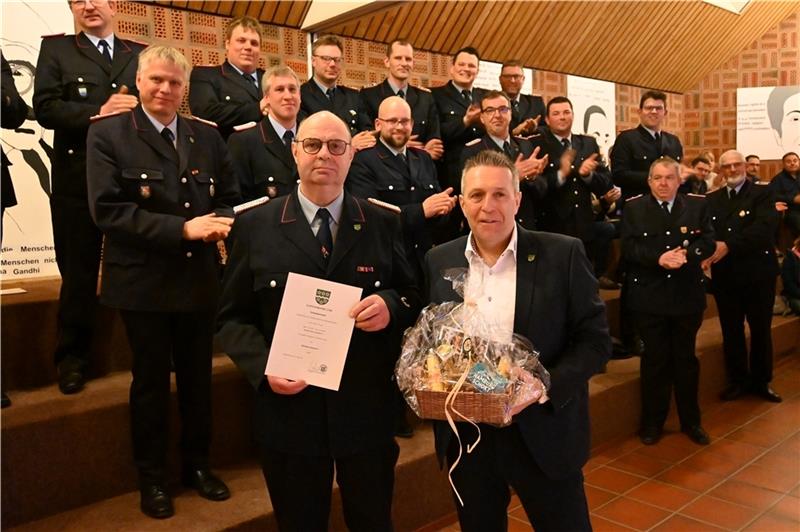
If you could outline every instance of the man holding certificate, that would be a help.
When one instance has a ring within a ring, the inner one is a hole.
[[[256,390],[256,437],[261,445],[262,468],[280,530],[327,530],[335,465],[347,527],[354,530],[391,530],[392,493],[398,448],[393,438],[393,389],[391,377],[399,351],[400,333],[416,319],[421,301],[405,256],[399,216],[344,193],[343,185],[353,157],[350,131],[336,115],[324,110],[307,118],[300,126],[291,149],[301,178],[299,186],[289,195],[244,214],[237,220],[233,247],[225,275],[218,322],[218,340]],[[343,364],[341,378],[331,383],[320,378]],[[341,298],[353,297],[353,287],[361,291],[361,300],[343,308]],[[345,349],[336,349],[352,333]]]

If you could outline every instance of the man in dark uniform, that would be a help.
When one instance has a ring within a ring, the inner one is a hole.
[[[662,130],[667,113],[667,98],[664,93],[657,91],[646,91],[641,95],[639,107],[640,125],[636,128],[623,131],[618,135],[611,152],[611,165],[614,184],[622,189],[623,203],[628,198],[642,194],[650,193],[648,186],[648,174],[651,163],[661,157],[669,157],[681,163],[683,156],[683,148],[678,137]],[[684,175],[689,172],[682,167],[681,171]]]
[[[542,174],[547,163],[547,157],[538,158],[542,146],[537,139],[528,140],[511,136],[509,130],[511,111],[508,98],[504,93],[497,91],[489,91],[484,93],[480,103],[480,120],[486,132],[481,138],[468,142],[462,153],[462,169],[468,159],[485,150],[499,151],[505,154],[514,164],[520,176],[521,203],[516,215],[517,222],[527,229],[535,229],[537,207],[546,195],[547,183]]]
[[[443,188],[452,187],[456,193],[460,194],[461,164],[461,154],[467,142],[482,137],[485,132],[480,119],[480,102],[485,91],[479,88],[474,88],[473,84],[478,73],[480,60],[478,50],[468,47],[455,52],[450,69],[451,81],[441,86],[433,88],[432,92],[439,115],[439,121],[445,153],[439,168],[439,179]]]
[[[783,170],[774,176],[770,182],[769,186],[773,193],[775,201],[785,204],[786,208],[784,212],[784,222],[789,229],[793,238],[800,236],[800,157],[797,153],[789,152],[782,156]]]
[[[688,193],[702,195],[707,194],[708,186],[706,180],[711,172],[711,163],[706,157],[698,156],[691,161],[691,174],[687,175],[686,178],[679,187],[678,192],[688,194]]]
[[[499,81],[503,92],[509,97],[512,113],[510,127],[514,136],[531,135],[535,133],[541,120],[545,115],[545,105],[541,96],[524,94],[521,91],[525,79],[522,61],[517,60],[509,60],[502,65]]]
[[[297,119],[300,107],[300,83],[294,71],[286,66],[276,66],[267,70],[263,78],[264,99],[267,103],[268,113],[266,119],[235,127],[235,132],[228,138],[228,145],[237,173],[242,199],[248,201],[266,196],[271,199],[288,194],[297,184],[297,169],[291,153],[292,142],[296,135]]]
[[[335,114],[347,124],[352,137],[352,145],[355,150],[365,149],[375,145],[376,139],[373,131],[361,131],[359,121],[362,113],[360,97],[358,91],[337,83],[342,71],[344,46],[340,38],[333,35],[323,35],[312,43],[312,63],[313,77],[301,85],[301,120],[319,111],[326,110]]]
[[[695,354],[695,340],[706,304],[706,300],[701,261],[714,252],[713,231],[707,205],[702,197],[678,194],[680,166],[674,159],[660,158],[651,164],[649,179],[651,193],[630,199],[624,209],[622,221],[622,255],[627,264],[626,284],[628,291],[627,307],[635,314],[639,331],[645,344],[645,351],[640,361],[642,407],[640,437],[643,444],[652,445],[660,439],[668,412],[673,386],[682,431],[696,444],[707,445],[710,439],[701,426],[698,393],[699,362]]]
[[[441,139],[438,116],[433,98],[429,89],[410,85],[409,81],[414,65],[414,51],[411,44],[403,40],[396,39],[388,44],[384,63],[389,71],[386,79],[380,84],[370,87],[362,88],[360,92],[362,113],[361,122],[361,129],[368,130],[372,128],[378,115],[378,109],[381,102],[391,96],[397,96],[404,99],[412,109],[413,125],[411,147],[422,147],[437,161],[443,154],[443,146]]]
[[[391,531],[391,502],[398,447],[393,438],[393,386],[390,381],[399,351],[399,333],[412,323],[420,309],[420,299],[405,254],[399,216],[342,191],[353,155],[348,127],[332,113],[323,111],[302,121],[293,148],[301,183],[290,195],[247,212],[237,220],[233,248],[225,274],[219,314],[217,339],[256,391],[255,423],[256,437],[261,446],[261,465],[280,530],[327,530],[334,470],[342,499],[345,523],[350,530]],[[289,271],[362,288],[362,300],[349,311],[355,323],[338,392],[271,375],[264,374],[283,298]]]
[[[212,126],[177,116],[191,65],[175,48],[153,45],[142,52],[136,83],[143,103],[130,113],[103,118],[90,127],[88,139],[88,182],[91,214],[105,236],[101,298],[104,304],[119,309],[133,353],[130,404],[134,458],[139,474],[142,512],[154,518],[167,518],[175,513],[166,487],[170,392],[170,360],[174,361],[181,421],[182,482],[210,500],[228,499],[227,486],[210,472],[208,463],[211,432],[211,367],[213,328],[219,285],[219,270],[216,242],[226,237],[232,224],[232,206],[239,200],[232,167],[224,141]]]
[[[223,138],[227,139],[232,132],[234,126],[253,121],[260,121],[266,110],[266,102],[262,97],[260,85],[264,71],[258,67],[261,50],[262,29],[260,23],[252,17],[245,16],[231,21],[226,31],[225,39],[226,61],[220,65],[194,68],[191,75],[189,98],[189,105],[192,113],[197,116],[216,123]]]
[[[753,183],[757,183],[761,181],[760,172],[760,158],[756,155],[752,154],[746,156],[746,170],[748,179]]]
[[[116,13],[116,1],[97,0],[69,2],[76,26],[81,30],[77,35],[63,35],[44,38],[41,45],[34,85],[33,107],[37,121],[44,127],[54,130],[52,165],[52,191],[50,202],[56,258],[62,280],[58,314],[59,336],[55,357],[59,375],[59,389],[66,394],[75,393],[83,389],[94,325],[98,273],[102,236],[90,217],[86,188],[86,135],[93,115],[129,111],[137,105],[135,78],[138,54],[145,46],[115,37],[113,33],[113,18]]]
[[[771,327],[777,275],[779,270],[775,250],[775,235],[778,219],[771,190],[766,186],[752,183],[747,179],[745,161],[741,153],[731,150],[722,154],[718,163],[726,185],[706,196],[715,233],[716,249],[713,255],[703,263],[704,268],[711,268],[711,283],[722,330],[728,385],[721,395],[722,400],[733,400],[750,391],[771,402],[780,402],[782,398],[769,387],[772,376],[772,350]],[[750,332],[750,351],[748,356],[744,325],[746,319]]]
[[[347,191],[364,199],[373,198],[399,207],[408,258],[415,272],[418,285],[423,282],[422,265],[425,253],[434,245],[441,220],[449,214],[455,204],[452,187],[441,192],[432,158],[425,150],[408,146],[413,124],[412,112],[408,103],[400,97],[391,96],[381,102],[375,126],[379,134],[379,141],[375,147],[360,151],[355,156],[345,183]]]
[[[605,221],[596,221],[592,206],[592,194],[599,198],[604,196],[613,188],[610,172],[603,164],[596,138],[572,133],[574,115],[571,102],[567,97],[559,96],[549,100],[546,110],[546,121],[548,128],[542,133],[544,148],[550,162],[546,174],[548,190],[540,220],[540,229],[572,236],[583,240],[589,258],[597,264],[596,271],[605,270],[610,245],[616,231],[612,223]],[[601,288],[616,288],[616,284],[604,277]]]

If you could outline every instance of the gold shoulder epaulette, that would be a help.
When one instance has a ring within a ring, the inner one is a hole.
[[[252,128],[256,126],[258,122],[252,121],[246,123],[234,126],[233,129],[234,131],[239,132],[247,130]]]
[[[187,118],[191,120],[197,121],[213,127],[218,129],[218,125],[215,122],[198,117],[193,115],[189,115]]]
[[[122,112],[120,111],[116,111],[114,112],[102,114],[98,114],[90,117],[90,121],[93,122],[101,120],[110,117],[122,114]]]

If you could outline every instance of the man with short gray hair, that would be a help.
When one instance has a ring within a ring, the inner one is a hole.
[[[265,197],[272,199],[288,194],[297,184],[297,168],[291,153],[291,145],[296,136],[298,117],[301,103],[300,83],[294,71],[289,66],[276,66],[269,69],[263,74],[262,83],[267,112],[266,118],[258,122],[252,122],[234,127],[234,133],[228,138],[228,146],[236,169],[242,197],[244,201]]]
[[[680,182],[680,165],[676,160],[663,156],[651,164],[647,181],[651,192],[628,200],[623,212],[621,232],[622,255],[626,265],[625,287],[628,292],[626,307],[634,317],[645,346],[641,361],[641,390],[642,404],[640,439],[646,445],[653,445],[660,439],[674,388],[681,429],[695,444],[706,445],[711,441],[701,425],[698,398],[699,362],[695,354],[695,341],[706,304],[704,281],[700,263],[714,252],[713,232],[707,206],[704,197],[677,193]]]

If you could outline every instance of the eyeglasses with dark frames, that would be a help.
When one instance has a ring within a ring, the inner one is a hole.
[[[501,106],[499,107],[489,107],[481,110],[481,113],[488,115],[494,115],[495,113],[499,113],[503,115],[507,114],[510,110],[510,107],[506,106]]]
[[[316,138],[307,138],[303,139],[296,139],[294,142],[301,144],[304,152],[311,155],[316,154],[322,149],[323,144],[327,145],[328,152],[332,155],[343,155],[346,151],[350,143],[344,140],[338,139],[330,139],[326,141]]]
[[[333,62],[338,65],[342,63],[344,58],[340,57],[335,57],[324,55],[313,55],[313,57],[315,57],[321,60],[322,62],[327,63]]]
[[[406,127],[413,123],[413,119],[409,118],[402,118],[400,119],[396,118],[392,118],[386,119],[378,117],[378,119],[386,123],[392,127],[399,125],[403,127]]]

